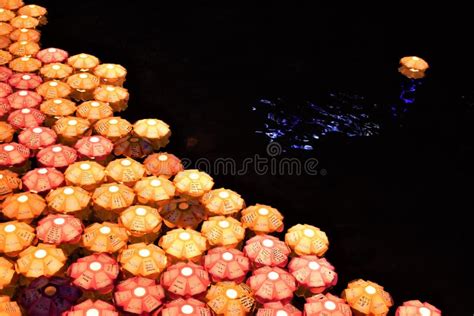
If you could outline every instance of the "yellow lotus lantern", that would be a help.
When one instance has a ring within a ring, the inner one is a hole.
[[[5,199],[2,204],[2,212],[5,216],[9,218],[18,220],[28,222],[37,217],[45,210],[46,206],[45,200],[39,195],[34,193],[26,192],[15,194],[10,196]]]
[[[72,164],[67,168],[64,174],[65,176],[66,184],[74,186],[78,186],[86,190],[91,191],[95,189],[104,182],[106,176],[104,167],[96,162],[92,161],[81,161]]]
[[[207,217],[204,207],[200,204],[198,200],[192,199],[179,198],[177,199],[173,199],[163,205],[160,209],[160,213],[166,226],[170,228],[176,228],[174,227],[185,228],[189,228],[196,229],[199,224]]]
[[[113,141],[116,141],[123,137],[127,136],[132,130],[132,125],[126,120],[119,117],[111,117],[107,118],[101,119],[95,123],[94,128],[97,133],[102,136],[108,138]]]
[[[208,192],[201,197],[201,202],[204,206],[210,215],[222,215],[226,216],[230,215],[235,216],[244,206],[244,201],[239,194],[231,190],[222,188],[220,189],[216,189]]]
[[[41,95],[43,98],[48,99],[66,98],[70,95],[72,91],[71,87],[67,84],[63,82],[56,80],[52,80],[43,83],[36,88],[37,93]]]
[[[93,97],[92,93],[94,89],[98,87],[100,82],[99,78],[89,73],[81,73],[79,74],[75,74],[67,78],[67,83],[71,88],[76,90],[72,91],[71,97],[78,100],[91,100]]]
[[[116,64],[108,64],[102,64],[98,66],[94,69],[94,74],[101,79],[100,80],[103,84],[120,86],[124,83],[127,72],[123,66]]]
[[[201,229],[201,233],[206,237],[210,245],[216,246],[235,247],[244,239],[245,235],[245,228],[243,228],[241,223],[237,220],[235,218],[222,216],[216,216],[208,218],[203,224]]]
[[[27,224],[22,222],[14,221],[8,221],[10,222],[0,223],[0,252],[4,253],[9,256],[15,256],[22,251],[31,245],[35,240],[35,232],[34,228]]]
[[[89,120],[92,124],[101,119],[108,118],[113,116],[113,111],[111,107],[107,103],[98,101],[87,101],[80,104],[77,108],[77,113],[76,111],[77,116]]]
[[[258,204],[245,208],[241,213],[241,221],[244,227],[248,228],[258,234],[267,234],[275,232],[282,232],[284,227],[283,221],[283,217],[278,210],[267,205]]]
[[[148,206],[142,205],[135,205],[130,207],[125,210],[120,214],[119,221],[127,230],[132,237],[138,237],[133,240],[139,241],[143,241],[152,242],[157,238],[162,225],[162,220],[157,209]]]
[[[165,252],[157,246],[153,244],[137,243],[130,245],[121,251],[118,257],[118,260],[123,270],[127,271],[130,275],[151,278],[157,278],[166,268],[168,263]]]
[[[197,231],[190,229],[175,229],[168,232],[160,238],[159,245],[169,256],[175,260],[188,260],[198,262],[201,258],[207,248],[207,240]]]
[[[130,158],[123,158],[121,159],[117,159],[109,163],[106,168],[106,173],[108,177],[116,182],[122,183],[129,186],[133,186],[136,182],[144,176],[146,170],[142,164]]]
[[[147,139],[151,142],[154,149],[157,150],[162,147],[166,146],[169,142],[169,138],[171,135],[171,131],[168,124],[160,120],[156,119],[143,119],[137,121],[133,126],[133,130],[135,134],[139,136]]]
[[[95,215],[104,220],[114,220],[118,214],[133,204],[135,200],[135,195],[134,191],[130,188],[122,184],[116,183],[107,183],[109,184],[104,184],[97,188],[95,190],[92,197],[94,204]]]
[[[84,233],[82,237],[82,242],[85,248],[93,252],[99,252],[114,253],[127,246],[128,236],[126,229],[120,225],[115,223],[108,222],[98,223],[97,222],[85,228]]]
[[[233,316],[243,316],[252,314],[255,308],[256,304],[252,291],[249,286],[244,283],[238,284],[234,282],[229,281],[225,282],[219,282],[211,286],[206,296],[207,304],[216,315]]]
[[[8,260],[2,257],[0,257],[0,290],[2,290],[11,284],[12,281],[15,274],[14,265]]]
[[[372,282],[359,279],[360,280],[353,281],[349,283],[347,288],[343,291],[342,296],[353,310],[354,315],[381,316],[387,315],[390,307],[393,305],[393,301],[389,293],[388,293],[379,285]]]
[[[71,75],[73,71],[72,67],[66,64],[58,63],[51,63],[43,66],[40,70],[41,75],[46,79],[63,79]]]
[[[74,55],[68,58],[67,63],[75,69],[79,71],[81,71],[86,72],[91,70],[96,67],[99,63],[99,59],[98,58],[94,56],[89,54],[82,53],[80,54]]]
[[[400,65],[399,72],[411,79],[419,79],[424,77],[426,71],[429,67],[428,63],[420,57],[414,56],[403,57],[400,61]]]
[[[326,234],[318,228],[314,226],[305,224],[298,224],[289,228],[285,236],[285,242],[296,254],[301,255],[316,255],[319,257],[323,256],[328,249],[329,241]]]
[[[137,198],[140,203],[148,205],[155,207],[159,207],[171,199],[175,194],[175,188],[172,182],[162,177],[147,177],[140,180],[135,184],[134,189],[137,195]]]
[[[58,248],[54,245],[42,244],[41,243],[36,246],[31,246],[21,252],[15,266],[16,271],[28,278],[36,278],[42,276],[51,277],[60,271],[63,267],[67,259],[62,249]]]
[[[106,102],[110,105],[115,112],[119,112],[123,111],[127,108],[129,96],[128,90],[122,87],[115,86],[111,85],[102,85],[95,89],[93,93],[94,99],[99,101]]]
[[[61,187],[54,190],[50,191],[46,197],[46,200],[48,204],[48,208],[52,211],[59,213],[66,214],[70,214],[81,219],[85,219],[89,216],[90,212],[88,207],[91,200],[90,193],[80,187],[68,186],[64,187]]]
[[[76,143],[79,138],[86,134],[90,127],[90,124],[88,120],[77,117],[67,116],[69,117],[63,117],[57,120],[54,125],[53,128],[62,143],[67,144],[72,144]]]
[[[200,197],[213,188],[214,182],[212,178],[206,173],[195,169],[189,169],[180,172],[174,177],[173,181],[178,192],[178,193],[186,195],[192,197]]]

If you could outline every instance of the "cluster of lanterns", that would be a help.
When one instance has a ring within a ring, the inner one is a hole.
[[[362,280],[351,282],[340,298],[327,292],[338,282],[335,268],[323,257],[329,246],[327,235],[316,226],[299,224],[288,229],[283,241],[272,235],[284,230],[283,215],[271,206],[259,204],[247,206],[239,194],[229,189],[215,188],[211,176],[199,170],[185,170],[179,159],[172,154],[158,151],[167,144],[171,133],[168,125],[157,119],[142,119],[133,124],[116,115],[127,108],[129,93],[123,86],[127,70],[121,65],[101,63],[97,57],[87,54],[70,55],[60,48],[40,48],[38,26],[45,23],[46,9],[36,5],[23,5],[22,0],[0,0],[0,217],[0,315],[19,315],[110,316],[122,314],[175,316],[182,315],[206,315],[315,316],[385,315],[393,304],[390,296],[380,285]],[[397,309],[398,316],[439,316],[442,312],[428,303],[409,300]],[[291,304],[296,294],[307,299],[302,311]]]

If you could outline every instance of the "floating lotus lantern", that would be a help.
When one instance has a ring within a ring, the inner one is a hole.
[[[24,57],[19,57],[10,61],[9,66],[13,71],[22,73],[35,72],[40,69],[40,68],[42,64],[38,59],[31,57],[26,56]]]
[[[343,292],[342,297],[346,300],[348,304],[357,315],[375,315],[379,316],[387,315],[389,309],[393,304],[391,296],[379,285],[372,282],[359,279],[360,280],[353,281],[349,283],[347,288]]]
[[[114,300],[116,305],[120,307],[126,312],[143,315],[145,313],[149,313],[155,310],[161,306],[165,296],[163,288],[154,280],[141,277],[133,277],[119,283],[114,292]]]
[[[3,82],[7,82],[8,79],[13,75],[13,71],[7,67],[3,66],[0,66],[0,81]]]
[[[30,152],[28,148],[22,145],[17,143],[12,142],[8,143],[0,144],[0,167],[10,167],[16,165],[20,165],[24,163],[28,159]]]
[[[161,276],[160,283],[171,298],[186,297],[199,297],[205,296],[205,293],[211,282],[208,274],[202,266],[189,262],[187,263],[183,262],[179,262],[167,268],[165,272]]]
[[[129,207],[120,214],[119,221],[127,230],[129,234],[135,237],[143,237],[140,241],[144,240],[150,242],[154,241],[157,237],[162,225],[162,221],[161,217],[156,209],[148,206],[140,205],[135,205],[130,207]]]
[[[160,311],[162,316],[207,316],[212,316],[211,312],[205,303],[193,298],[189,298],[185,299],[181,298],[172,301],[166,304],[164,308]],[[153,316],[158,316],[158,312],[157,314],[153,314]]]
[[[160,208],[160,213],[166,226],[170,228],[176,228],[174,227],[185,228],[190,228],[195,229],[203,220],[207,218],[207,215],[203,206],[196,200],[183,198],[179,198],[170,200]]]
[[[159,245],[168,255],[177,260],[190,260],[195,262],[199,261],[201,257],[207,249],[207,240],[197,231],[190,229],[174,229],[163,235],[159,241]]]
[[[55,119],[50,121],[52,126],[55,123],[57,118],[65,116],[72,116],[76,110],[76,106],[74,102],[70,100],[62,98],[55,99],[50,99],[46,100],[40,104],[40,110],[45,114]]]
[[[0,7],[9,10],[15,10],[19,8],[24,5],[24,4],[22,0],[1,0],[0,3]]]
[[[90,194],[85,190],[79,187],[65,186],[66,187],[61,187],[52,191],[46,196],[46,200],[48,204],[48,208],[52,211],[59,213],[66,214],[70,214],[75,216],[81,219],[86,219],[89,215],[89,211],[88,207],[90,202]]]
[[[128,135],[132,130],[132,125],[126,120],[119,117],[112,117],[108,118],[101,119],[95,123],[94,128],[97,133],[113,141],[116,141]]]
[[[241,221],[244,227],[248,228],[258,234],[266,234],[276,232],[282,232],[284,227],[283,222],[283,217],[278,210],[267,205],[258,204],[245,208],[241,213]]]
[[[72,90],[70,86],[67,84],[63,82],[55,80],[51,80],[43,83],[35,89],[43,98],[48,99],[65,98],[71,94]]]
[[[207,304],[216,315],[235,316],[243,316],[251,314],[254,310],[256,304],[250,287],[243,283],[237,284],[234,282],[220,282],[212,285],[206,296]]]
[[[290,302],[293,297],[293,293],[296,289],[296,283],[294,277],[286,271],[277,267],[271,267],[265,266],[254,271],[251,277],[247,281],[247,283],[251,288],[257,301],[261,303],[280,301],[285,304]]]
[[[135,195],[134,191],[130,188],[122,184],[114,183],[110,183],[108,184],[104,184],[97,188],[95,190],[92,197],[94,204],[94,209],[97,211],[104,211],[108,213],[114,212],[118,214],[133,204],[135,199]]]
[[[231,215],[236,215],[244,206],[244,201],[239,194],[231,190],[222,188],[218,189],[212,190],[204,194],[201,199],[201,202],[207,210],[209,214],[214,215],[222,215],[226,216]]]
[[[236,249],[221,247],[217,247],[209,250],[203,260],[203,265],[210,275],[213,282],[232,281],[239,283],[243,282],[247,273],[250,269],[250,261],[242,252]]]
[[[32,281],[26,289],[20,293],[19,300],[20,305],[24,308],[28,315],[43,316],[60,316],[72,307],[82,295],[80,289],[75,286],[71,285],[70,280],[66,278],[55,277],[49,278],[42,276]]]
[[[15,274],[14,265],[8,260],[2,257],[0,257],[0,290],[2,290],[6,287],[10,285],[12,281]]]
[[[0,97],[3,98],[11,94],[13,91],[12,87],[8,84],[6,83],[0,82]]]
[[[84,233],[82,237],[82,241],[85,248],[93,252],[98,252],[113,253],[118,251],[126,246],[127,244],[128,237],[126,229],[116,223],[106,222],[101,223],[95,223],[85,228]]]
[[[15,133],[15,129],[8,123],[1,121],[0,122],[0,143],[4,142],[7,143],[11,142]],[[1,161],[1,157],[0,159]]]
[[[19,179],[17,174],[8,170],[0,170],[0,200],[2,200],[14,192],[22,188],[22,184],[21,179]]]
[[[40,49],[40,47],[36,42],[20,41],[21,42],[16,42],[10,45],[9,48],[9,52],[15,56],[21,56],[19,57],[26,56],[32,56],[36,54]]]
[[[112,117],[113,115],[113,111],[111,107],[107,103],[98,101],[87,101],[80,104],[77,108],[77,113],[76,111],[77,116],[88,120],[92,123],[102,119]]]
[[[8,84],[9,84],[16,89],[27,90],[34,89],[39,86],[42,82],[42,80],[40,76],[33,74],[29,74],[17,73],[13,75],[8,79]]]
[[[26,15],[20,15],[10,20],[10,24],[15,28],[20,29],[24,28],[28,29],[32,29],[39,25],[39,20],[30,16]]]
[[[245,235],[245,228],[242,227],[241,223],[234,218],[230,217],[218,216],[208,218],[203,224],[201,229],[201,233],[206,237],[210,245],[216,246],[235,247],[244,239]]]
[[[10,221],[8,222],[0,223],[0,252],[4,253],[8,256],[15,256],[22,251],[31,245],[35,240],[35,232],[34,228],[27,224],[22,222],[14,221]]]
[[[74,306],[68,311],[63,313],[63,316],[119,316],[119,315],[114,306],[104,301],[100,300],[94,301],[90,299],[82,302]]]
[[[315,256],[302,256],[300,257],[294,257],[290,262],[288,266],[288,270],[295,278],[299,286],[298,294],[304,296],[308,296],[312,294],[316,294],[325,292],[329,288],[336,285],[338,278],[334,268],[326,259]]]
[[[70,57],[67,59],[67,63],[75,69],[79,71],[83,71],[84,72],[89,71],[95,68],[99,63],[99,62],[98,58],[94,56],[89,54],[82,53],[80,54],[74,55]]]
[[[76,149],[81,156],[86,157],[90,159],[103,160],[108,157],[108,155],[112,152],[113,148],[113,143],[108,139],[101,136],[96,135],[80,138],[75,145]]]
[[[428,303],[423,303],[417,300],[410,301],[404,302],[402,306],[398,307],[396,311],[396,316],[442,316],[441,310],[432,305]]]
[[[165,146],[169,143],[169,139],[171,132],[169,125],[162,121],[157,119],[143,119],[137,121],[133,126],[133,130],[135,134],[141,137],[148,139],[152,144],[154,149],[158,149]]]
[[[175,193],[175,188],[172,182],[165,178],[159,177],[147,177],[140,180],[134,185],[134,189],[137,195],[137,199],[140,203],[156,207],[163,205],[173,197]],[[144,169],[140,169],[140,171],[146,171],[141,164],[140,166]],[[128,173],[132,174],[131,172]]]
[[[349,306],[344,300],[338,297],[328,293],[327,295],[320,294],[307,298],[304,307],[304,311],[305,315],[310,316],[352,316],[353,314]]]
[[[157,246],[153,244],[136,243],[130,245],[121,251],[118,260],[123,270],[134,276],[139,276],[151,278],[157,278],[166,267],[168,262],[165,252]]]
[[[3,49],[8,48],[11,43],[11,42],[10,38],[6,35],[2,35],[4,36],[0,36],[0,49]]]
[[[115,86],[111,85],[102,85],[94,90],[93,95],[95,99],[99,101],[106,102],[110,105],[115,112],[119,112],[124,111],[127,107],[129,96],[128,90],[122,87]]]
[[[65,176],[66,184],[81,187],[86,190],[93,190],[103,183],[105,180],[105,168],[96,162],[92,161],[82,161],[71,164],[65,171]]]
[[[136,159],[142,158],[148,155],[153,153],[153,148],[150,142],[143,138],[137,137],[130,135],[119,140],[115,142],[114,147],[114,155],[119,156],[124,156]]]
[[[297,309],[297,308],[290,304],[285,304],[285,305],[280,302],[269,302],[271,303],[267,303],[263,304],[263,307],[259,308],[256,314],[256,316],[302,316],[303,314],[302,312]]]
[[[114,286],[114,282],[117,278],[119,273],[119,266],[115,259],[104,253],[99,253],[80,258],[69,266],[67,273],[72,280],[72,283],[82,289],[87,291],[96,291],[102,294],[105,294],[111,292]]]
[[[100,80],[103,84],[110,85],[115,85],[120,86],[124,83],[127,72],[123,66],[116,64],[101,64],[94,69],[94,74],[101,79]]]
[[[19,305],[14,301],[10,301],[10,297],[6,296],[0,296],[0,315],[3,316],[21,316],[22,314]]]
[[[36,156],[38,161],[42,166],[58,168],[64,168],[75,162],[77,158],[77,154],[75,150],[68,146],[58,144],[54,144],[44,148],[39,151]]]
[[[17,15],[12,11],[7,9],[4,9],[3,7],[1,8],[0,9],[0,22],[7,22],[9,21]]]
[[[60,186],[64,183],[64,177],[61,172],[54,168],[37,168],[27,172],[22,178],[22,181],[25,188],[32,192],[36,193],[49,191],[54,189]]]
[[[43,123],[46,118],[46,116],[38,110],[33,108],[22,108],[24,109],[14,111],[8,116],[8,120],[9,124],[16,128],[21,129],[32,127],[38,127]]]
[[[37,278],[41,276],[49,277],[55,275],[58,271],[62,269],[67,259],[62,249],[56,248],[56,245],[42,244],[41,243],[36,246],[30,246],[21,252],[15,266],[17,272],[28,278]]]
[[[74,69],[70,66],[66,64],[58,63],[50,63],[52,64],[47,64],[42,67],[41,66],[40,72],[42,76],[46,79],[58,79],[60,80],[65,78],[72,74],[73,70]]]
[[[75,217],[70,215],[51,214],[39,220],[36,231],[38,239],[45,243],[58,245],[65,244],[77,244],[81,239],[81,235],[83,231],[83,226],[81,220]]]
[[[82,73],[78,74],[75,74],[67,78],[67,83],[72,89],[76,90],[72,92],[71,97],[78,100],[85,100],[83,101],[89,100],[93,98],[92,92],[98,87],[100,82],[99,78],[89,73]]]
[[[64,50],[56,48],[47,48],[40,51],[36,54],[36,58],[40,60],[42,63],[46,64],[57,63],[61,63],[67,59],[68,55],[68,53]]]
[[[114,160],[107,165],[106,169],[106,173],[109,178],[117,182],[125,184],[129,186],[134,185],[137,181],[143,177],[145,173],[145,169],[143,165],[135,160],[128,158],[123,158]],[[112,146],[109,150],[112,151]]]
[[[12,32],[14,28],[13,28],[11,24],[3,22],[0,22],[0,34],[1,36],[8,35]]]
[[[247,240],[244,250],[245,255],[249,258],[255,267],[270,266],[285,267],[288,261],[288,256],[290,255],[291,251],[285,243],[281,241],[277,238],[269,235],[258,235]]]
[[[59,138],[63,143],[68,144],[73,144],[90,129],[90,123],[86,120],[81,118],[69,116],[67,117],[63,117],[57,120],[54,125],[53,130],[58,134]]]
[[[316,255],[320,257],[328,250],[329,242],[326,234],[318,228],[310,225],[304,224],[298,224],[289,228],[285,236],[285,241],[290,248],[298,255]]]
[[[424,77],[426,71],[429,67],[428,63],[420,57],[414,56],[403,57],[400,61],[400,65],[399,72],[411,79],[419,79]]]
[[[7,97],[7,99],[11,108],[16,109],[33,108],[38,107],[38,106],[42,101],[42,97],[37,93],[33,91],[23,90],[21,90],[11,94]]]
[[[186,195],[193,197],[201,197],[205,193],[211,190],[214,184],[213,180],[207,173],[194,169],[190,169],[179,172],[174,178],[173,181],[178,192],[178,193]]]
[[[0,65],[4,65],[12,61],[13,57],[9,52],[2,50],[0,50]]]
[[[144,165],[147,171],[147,173],[156,176],[163,176],[169,178],[175,175],[179,172],[185,170],[179,158],[172,154],[163,152],[159,153],[152,154],[146,157],[144,161]]]
[[[16,29],[10,33],[10,39],[13,41],[28,41],[39,42],[41,35],[39,31],[33,29],[29,29],[23,28],[21,29]]]
[[[24,221],[30,221],[34,218],[38,216],[45,210],[46,206],[45,200],[40,196],[34,193],[26,192],[15,194],[10,196],[5,199],[2,204],[2,213],[7,217],[13,219]]]

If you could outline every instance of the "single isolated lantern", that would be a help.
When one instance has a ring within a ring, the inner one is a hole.
[[[173,181],[178,192],[178,193],[186,195],[192,197],[200,197],[207,192],[211,190],[214,184],[213,180],[207,173],[194,169],[190,169],[179,172],[174,178]]]
[[[168,124],[160,120],[156,119],[143,119],[137,121],[133,126],[133,130],[135,134],[139,136],[147,139],[151,142],[154,149],[157,150],[162,147],[165,147],[169,142],[169,138],[171,135],[171,131]]]
[[[64,174],[67,185],[78,186],[86,190],[91,191],[101,185],[105,180],[105,168],[101,165],[96,162],[92,161],[81,161],[72,164],[67,168]]]
[[[200,261],[201,257],[207,249],[207,240],[197,231],[190,229],[175,229],[169,231],[164,235],[163,235],[159,241],[159,246],[172,258],[176,260],[190,260],[196,262]]]
[[[279,301],[285,304],[290,302],[293,298],[293,293],[296,289],[296,282],[293,276],[283,269],[276,267],[271,267],[265,266],[254,271],[251,277],[247,280],[247,284],[249,285],[253,292],[256,300],[260,303]]]
[[[160,214],[162,217],[165,224],[168,228],[189,228],[196,229],[201,222],[207,218],[207,215],[204,208],[198,200],[192,199],[180,198],[175,199],[171,199],[159,209]]]
[[[70,215],[51,214],[39,220],[36,231],[38,239],[45,243],[58,245],[65,244],[77,244],[81,239],[81,235],[84,228],[80,219]]]
[[[52,276],[62,269],[67,259],[62,249],[58,248],[54,245],[42,244],[41,243],[36,246],[31,246],[21,252],[15,266],[17,272],[28,278],[37,278],[41,276],[51,277]]]
[[[128,90],[122,87],[110,85],[101,85],[93,91],[93,98],[98,101],[106,102],[111,106],[114,112],[119,112],[123,111],[127,108],[129,96]]]
[[[393,305],[393,301],[389,293],[387,292],[379,285],[370,281],[360,279],[349,283],[347,288],[343,291],[342,296],[355,313],[362,315],[387,315],[390,307]]]
[[[400,59],[400,65],[399,72],[405,76],[411,79],[420,79],[424,77],[426,71],[429,67],[428,63],[420,57],[414,56],[408,56]]]
[[[287,245],[284,242],[273,236],[267,235],[258,235],[253,237],[246,241],[246,244],[244,248],[244,253],[250,260],[255,267],[270,266],[285,267],[288,261],[288,256],[290,255],[291,251]]]
[[[86,72],[91,70],[95,68],[99,63],[99,59],[98,58],[94,56],[89,54],[82,53],[80,54],[74,55],[68,58],[67,61],[68,65],[69,65],[78,71]]]
[[[442,314],[441,310],[432,305],[427,302],[423,303],[417,300],[410,300],[412,301],[407,301],[403,303],[403,305],[398,307],[396,311],[396,316],[441,316]]]
[[[134,276],[140,276],[150,278],[157,278],[167,266],[168,262],[165,252],[157,246],[153,244],[135,243],[136,244],[131,244],[120,252],[118,259],[123,270]]]
[[[216,315],[237,316],[243,316],[252,314],[256,305],[255,299],[253,298],[252,291],[245,283],[238,284],[234,282],[219,282],[213,285],[212,285],[206,296],[207,304]]]
[[[36,168],[27,172],[22,178],[23,186],[29,191],[36,193],[46,192],[52,190],[56,189],[64,183],[64,177],[61,172],[54,168]]]
[[[107,64],[102,64],[97,66],[93,71],[96,76],[100,78],[101,83],[108,85],[122,86],[125,80],[127,72],[125,68],[121,65],[115,64],[105,63]]]
[[[156,176],[163,176],[169,178],[184,170],[181,160],[174,155],[169,153],[163,152],[158,152],[160,153],[155,153],[148,156],[146,158],[144,161],[144,165],[146,169],[148,174]]]
[[[278,210],[267,205],[258,204],[250,206],[241,211],[241,221],[244,227],[249,229],[253,231],[257,234],[267,234],[275,232],[282,232],[284,227],[282,214]]]
[[[240,250],[231,248],[221,247],[214,248],[211,248],[204,257],[203,264],[206,270],[210,275],[213,282],[229,281],[233,281],[237,283],[240,283],[244,281],[246,275],[250,269],[250,261]]]
[[[5,199],[2,204],[2,214],[9,218],[28,222],[39,216],[44,211],[46,207],[46,203],[44,199],[39,195],[34,193],[28,192],[22,192],[10,196]]]
[[[16,256],[20,252],[30,246],[34,242],[35,238],[35,233],[34,228],[27,224],[22,222],[14,221],[8,221],[0,224],[0,252],[4,253],[8,256]]]
[[[334,268],[326,259],[315,256],[301,256],[301,257],[293,257],[288,266],[288,270],[295,278],[300,287],[297,295],[306,296],[325,292],[328,289],[336,285],[338,278]]]
[[[63,313],[63,316],[119,316],[119,315],[114,306],[104,301],[100,300],[94,301],[90,299],[82,302],[74,306],[68,311]]]
[[[165,304],[167,305],[160,311],[162,316],[213,316],[210,310],[205,303],[193,298],[188,298],[186,299],[180,298],[177,299]],[[153,316],[158,316],[160,313],[154,313]]]
[[[85,228],[84,233],[82,237],[82,242],[85,248],[93,252],[115,253],[126,246],[128,239],[128,235],[126,229],[120,225],[115,223],[107,222],[100,223],[95,223]]]
[[[240,222],[234,218],[230,217],[218,216],[214,216],[203,222],[201,233],[207,238],[210,245],[215,246],[235,247],[244,239],[245,235],[245,228],[243,228]]]
[[[235,192],[227,189],[222,188],[212,190],[204,194],[201,198],[201,202],[207,210],[208,214],[213,215],[234,216],[243,208],[245,203],[241,196]]]
[[[114,143],[114,156],[124,156],[129,157],[133,159],[137,159],[145,157],[153,153],[153,148],[150,142],[144,138],[136,137],[131,135],[120,139]]]
[[[285,236],[285,242],[296,254],[301,255],[316,255],[319,257],[323,256],[327,250],[329,245],[329,242],[326,234],[318,228],[314,226],[305,224],[298,224],[289,228]]]
[[[114,290],[114,300],[115,304],[126,312],[135,314],[150,313],[159,308],[162,304],[165,298],[165,294],[163,288],[152,279],[137,277],[133,277],[119,283]]]
[[[136,182],[134,189],[137,195],[138,202],[154,207],[159,207],[163,205],[169,201],[174,197],[175,193],[175,188],[173,183],[167,179],[162,177],[146,177]],[[140,172],[145,170],[140,168]]]
[[[46,48],[36,53],[36,58],[40,60],[42,63],[46,64],[57,63],[61,63],[67,59],[68,55],[68,53],[64,50],[57,48]]]
[[[126,184],[124,185],[132,186],[145,175],[145,169],[143,165],[137,161],[130,158],[121,158],[112,161],[108,164],[105,171],[106,171],[107,177],[116,182]],[[113,146],[109,149],[112,151]]]
[[[285,305],[280,302],[269,302],[271,303],[267,303],[263,304],[263,307],[259,308],[256,314],[256,316],[303,316],[303,313],[291,304],[285,304]]]
[[[64,79],[72,74],[74,70],[73,69],[72,67],[66,64],[60,63],[50,63],[52,64],[47,64],[40,68],[40,73],[45,79],[56,80],[60,80]]]
[[[77,154],[76,150],[68,146],[58,144],[54,144],[40,150],[36,155],[37,160],[40,165],[51,168],[64,168],[75,162],[77,159]],[[37,127],[35,131],[42,130],[46,128],[41,127]]]
[[[353,314],[350,307],[345,301],[345,300],[333,295],[329,293],[325,295],[319,294],[307,298],[305,303],[304,308],[305,315],[310,316],[352,316]]]

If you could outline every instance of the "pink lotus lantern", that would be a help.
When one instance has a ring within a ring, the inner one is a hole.
[[[23,90],[21,90],[9,95],[7,98],[11,107],[11,108],[16,109],[31,108],[35,108],[39,106],[39,105],[42,101],[42,97],[37,93],[33,91]]]
[[[64,176],[61,172],[54,168],[36,168],[26,173],[22,178],[23,185],[30,191],[37,193],[44,192],[54,189],[60,186],[64,183]]]
[[[44,127],[36,127],[32,128],[29,128],[22,130],[18,136],[19,143],[27,147],[31,150],[35,150],[44,148],[49,146],[55,143],[57,138],[56,133],[52,130],[48,128]]]
[[[43,82],[40,76],[34,74],[24,73],[17,73],[13,75],[8,79],[8,84],[9,84],[16,89],[25,90],[29,90],[34,89],[40,85]]]
[[[303,314],[302,312],[297,309],[297,308],[290,304],[285,304],[285,305],[280,302],[269,302],[271,303],[266,303],[262,306],[264,307],[259,308],[256,314],[256,316],[302,316]]]
[[[91,301],[93,300],[89,299],[82,302],[72,307],[69,311],[65,312],[62,316],[119,316],[119,315],[114,306],[108,303],[101,300]]]
[[[9,68],[4,66],[0,66],[0,80],[1,82],[5,82],[13,75],[13,71]]]
[[[7,99],[5,98],[0,98],[0,117],[2,117],[9,113],[11,109],[11,108]]]
[[[30,152],[28,148],[23,145],[16,143],[12,142],[10,143],[0,144],[0,167],[9,167],[22,164],[29,158]]]
[[[193,298],[188,298],[186,299],[180,298],[172,301],[166,304],[164,308],[160,311],[162,316],[212,316],[211,310],[207,307],[205,303],[200,301]],[[158,316],[160,312],[155,312],[157,313],[153,313],[153,316]]]
[[[86,157],[90,159],[94,159],[101,160],[107,157],[112,151],[114,146],[112,142],[108,139],[102,136],[94,135],[95,136],[83,137],[75,144],[75,148],[81,156]]]
[[[265,266],[254,271],[252,276],[247,280],[247,284],[251,287],[257,301],[261,303],[280,301],[285,304],[290,302],[293,297],[293,293],[296,289],[296,283],[294,277],[286,271],[277,267],[271,267]]]
[[[331,287],[336,285],[338,278],[333,266],[324,258],[319,258],[316,256],[302,256],[300,257],[294,257],[290,262],[288,266],[288,270],[295,278],[300,287],[298,294],[305,296],[309,296],[307,295],[322,293]]]
[[[147,173],[156,176],[163,176],[169,178],[175,175],[179,172],[185,170],[179,158],[172,154],[166,153],[156,153],[146,157],[144,161],[144,165],[147,171]]]
[[[352,316],[353,314],[348,304],[342,299],[329,293],[325,295],[320,294],[307,298],[306,303],[304,306],[304,314],[308,316]]]
[[[255,267],[270,266],[285,267],[288,261],[288,257],[291,251],[285,243],[277,238],[269,235],[258,235],[248,240],[247,241],[244,250],[245,255],[249,258]]]
[[[210,281],[209,276],[202,266],[189,262],[187,263],[183,262],[179,262],[167,268],[167,270],[162,274],[160,283],[167,292],[171,298],[186,297],[193,297],[204,296],[211,282]]]
[[[38,110],[33,108],[22,108],[24,109],[13,111],[8,117],[8,123],[12,125],[12,126],[16,128],[21,129],[32,127],[38,127],[43,123],[46,118],[46,116]]]
[[[237,283],[240,283],[244,281],[246,275],[250,269],[250,261],[240,250],[231,248],[217,247],[218,248],[213,248],[208,251],[204,258],[203,263],[206,270],[210,275],[213,282],[229,281],[233,281]]]
[[[114,286],[114,282],[117,278],[119,273],[119,266],[115,259],[104,253],[100,253],[80,258],[74,263],[69,266],[67,273],[71,278],[73,284],[85,290],[96,291],[102,294],[105,294],[111,292]]]
[[[13,92],[12,88],[8,83],[0,82],[0,97],[6,97],[12,93]]]
[[[116,287],[114,293],[114,300],[116,305],[120,307],[126,312],[143,315],[145,313],[150,313],[159,308],[164,300],[165,296],[163,288],[154,280],[141,277],[133,277],[119,283]]]
[[[442,316],[441,310],[432,305],[427,302],[423,303],[417,300],[408,301],[403,303],[403,305],[398,307],[396,311],[396,316]]]
[[[77,158],[77,154],[75,150],[68,146],[58,144],[54,144],[40,150],[37,154],[37,159],[39,163],[43,166],[48,167],[60,168],[64,168],[75,162]]]
[[[81,235],[84,228],[80,219],[70,215],[51,214],[39,220],[36,230],[38,239],[45,243],[58,245],[65,244],[77,244],[81,239]]]
[[[60,63],[64,61],[68,58],[68,53],[64,50],[56,48],[47,48],[40,51],[36,54],[36,58],[40,60],[41,62],[46,64],[53,63]]]

